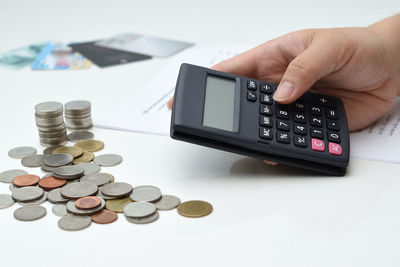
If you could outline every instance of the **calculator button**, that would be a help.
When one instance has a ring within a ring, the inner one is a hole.
[[[318,115],[318,116],[322,115],[322,111],[321,107],[313,105],[311,106],[310,107],[310,113],[314,115]]]
[[[273,93],[273,88],[271,84],[269,83],[263,83],[261,84],[261,88],[260,90],[262,93],[271,94]]]
[[[326,114],[327,118],[336,120],[340,118],[338,118],[337,110],[333,109],[334,108],[330,108],[326,110]]]
[[[288,133],[282,132],[277,132],[277,141],[281,143],[290,144],[290,135]]]
[[[273,122],[272,117],[265,116],[261,116],[260,115],[259,120],[261,126],[270,127],[270,129],[273,125]]]
[[[277,108],[277,117],[279,118],[288,120],[289,118],[289,111],[285,109],[279,108]]]
[[[307,135],[307,130],[306,126],[302,125],[296,125],[295,123],[294,128],[294,133],[302,135]]]
[[[257,96],[255,92],[248,90],[247,93],[247,100],[253,102],[255,102],[257,100]]]
[[[328,130],[339,131],[340,129],[340,127],[338,123],[334,121],[327,121],[327,126]]]
[[[339,143],[341,142],[341,138],[339,134],[335,132],[331,132],[329,130],[327,135],[328,137],[328,141],[332,142]]]
[[[290,131],[290,127],[288,122],[280,121],[282,120],[277,120],[277,129],[280,130],[286,131]]]
[[[270,106],[262,104],[261,106],[260,104],[260,114],[271,116],[273,112],[272,113],[272,108]]]
[[[268,129],[268,128],[261,127],[259,130],[259,132],[260,138],[270,140],[272,140],[273,136],[272,129]]]
[[[302,123],[306,123],[306,121],[305,114],[297,112],[295,112],[294,115],[294,121],[297,122]]]
[[[248,80],[247,85],[247,89],[255,91],[253,90],[257,90],[257,83],[253,80]]]
[[[272,96],[270,95],[261,93],[260,96],[260,101],[261,103],[271,105],[273,103]]]
[[[332,98],[329,97],[325,95],[315,94],[311,94],[311,102],[318,104],[320,104],[326,106],[334,106]]]
[[[321,139],[325,138],[324,137],[324,135],[323,130],[312,128],[311,129],[311,137]]]
[[[316,139],[312,139],[311,142],[311,146],[312,150],[319,151],[323,152],[325,149],[325,144],[322,140]]]
[[[307,138],[303,136],[301,136],[295,135],[294,138],[294,143],[296,146],[303,147],[307,147]]]
[[[323,127],[323,119],[320,117],[311,116],[310,118],[310,122],[312,126],[318,127],[322,128],[320,127]]]
[[[332,143],[330,142],[328,146],[328,150],[330,154],[339,156],[342,155],[342,148],[340,144]]]
[[[304,102],[300,102],[298,101],[294,103],[293,106],[295,110],[300,111],[305,111],[305,106]]]

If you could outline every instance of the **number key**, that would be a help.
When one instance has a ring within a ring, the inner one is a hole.
[[[294,115],[294,121],[297,122],[302,123],[306,123],[306,119],[304,114],[303,113],[295,112]]]
[[[294,128],[294,133],[302,135],[307,135],[307,130],[306,126],[302,125],[296,125],[295,123]]]
[[[290,127],[288,122],[280,121],[282,120],[277,120],[277,129],[280,130],[286,131],[290,131]]]
[[[317,127],[322,128],[323,126],[323,119],[320,117],[312,116],[311,115],[310,120],[311,125]]]
[[[320,107],[313,105],[310,107],[310,113],[316,115],[320,116],[321,114],[322,116],[322,111]]]
[[[277,108],[277,117],[283,119],[288,120],[289,118],[289,114],[288,110],[280,108]]]

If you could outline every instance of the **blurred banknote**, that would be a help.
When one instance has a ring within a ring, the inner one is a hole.
[[[47,45],[45,43],[41,43],[39,44],[34,44],[16,49],[2,53],[0,53],[0,65],[12,68],[18,69],[32,64],[40,53],[45,45]]]

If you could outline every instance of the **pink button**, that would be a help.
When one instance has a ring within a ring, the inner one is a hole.
[[[311,143],[312,150],[319,151],[324,151],[325,149],[325,145],[323,141],[318,139],[313,139],[312,138]]]
[[[340,144],[338,144],[330,142],[329,145],[329,152],[330,154],[339,156],[342,155],[342,148]]]

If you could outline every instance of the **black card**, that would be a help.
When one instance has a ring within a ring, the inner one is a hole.
[[[111,49],[95,45],[96,40],[91,42],[79,43],[68,45],[75,51],[80,53],[84,56],[90,60],[95,64],[100,67],[106,67],[116,65],[125,64],[131,62],[146,60],[152,58],[151,56],[134,53]]]

